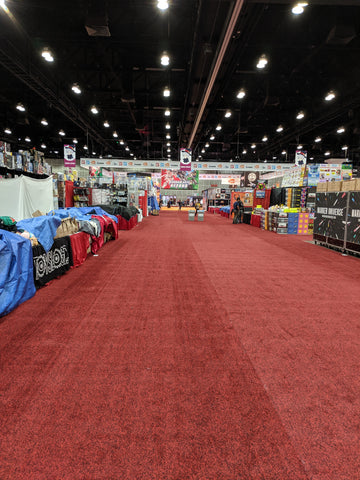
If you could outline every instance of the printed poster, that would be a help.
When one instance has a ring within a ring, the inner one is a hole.
[[[76,167],[76,146],[74,145],[64,145],[64,167]]]
[[[191,171],[192,153],[193,152],[189,149],[181,148],[180,151],[180,171]]]
[[[193,190],[197,190],[199,186],[199,172],[194,170],[189,172],[185,171],[177,170],[169,170],[163,169],[161,172],[161,189],[176,189]]]

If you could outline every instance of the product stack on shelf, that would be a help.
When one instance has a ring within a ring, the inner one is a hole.
[[[303,215],[296,212],[289,212],[288,215],[288,229],[287,233],[290,234],[294,235],[298,234],[299,216],[301,215]]]
[[[269,212],[266,210],[262,209],[261,212],[261,229],[266,230],[270,229],[269,228]]]
[[[288,214],[284,212],[278,211],[280,212],[274,212],[272,218],[272,231],[279,234],[287,234],[288,232]]]
[[[90,189],[85,187],[76,187],[73,192],[74,206],[77,207],[87,207],[91,204]]]

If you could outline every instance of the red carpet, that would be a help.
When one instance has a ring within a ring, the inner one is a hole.
[[[359,301],[360,261],[305,243],[304,238],[283,237],[245,225],[233,225],[225,218],[207,215],[204,223],[187,221],[187,212],[161,212],[160,218],[150,217],[130,232],[119,232],[119,239],[103,246],[98,255],[38,292],[35,297],[1,320],[0,329],[1,366],[0,385],[0,479],[173,480],[359,480]]]

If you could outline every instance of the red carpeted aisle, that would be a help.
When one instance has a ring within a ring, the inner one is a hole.
[[[0,406],[0,479],[22,479],[237,480],[337,480],[358,478],[359,411],[358,380],[359,344],[358,312],[359,260],[347,258],[308,244],[300,239],[279,236],[244,225],[233,225],[225,218],[207,215],[204,223],[187,221],[187,212],[161,212],[160,218],[150,217],[130,232],[119,232],[119,239],[108,244],[81,266],[39,291],[34,297],[0,322]]]

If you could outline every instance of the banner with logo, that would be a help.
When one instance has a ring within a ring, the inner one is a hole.
[[[336,240],[344,240],[345,236],[346,215],[347,203],[347,192],[334,192],[322,193],[318,192],[316,195],[316,209],[314,221],[314,234],[323,236],[324,237],[329,237]]]
[[[230,177],[232,176],[226,176],[225,178],[221,178],[221,184],[223,185],[236,186],[240,186],[240,176],[236,176]],[[201,176],[200,177],[201,179]]]
[[[197,190],[199,186],[199,171],[192,171],[188,172],[179,170],[167,170],[165,169],[161,171],[161,189],[178,189],[193,190]]]
[[[64,145],[64,167],[76,167],[76,146],[74,145]]]
[[[192,150],[184,148],[180,148],[180,170],[183,171],[191,171],[192,167],[191,168],[192,156]]]

